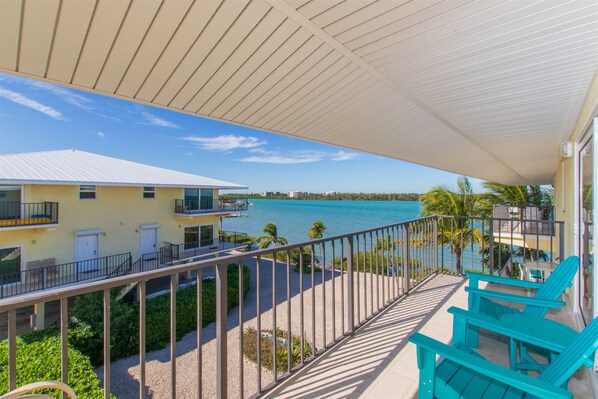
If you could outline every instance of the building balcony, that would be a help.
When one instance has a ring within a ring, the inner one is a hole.
[[[24,307],[50,300],[62,299],[60,314],[67,315],[68,298],[99,290],[107,299],[111,288],[135,285],[134,306],[139,315],[136,332],[140,336],[139,355],[110,362],[110,338],[103,341],[103,388],[119,397],[142,397],[150,391],[154,397],[247,397],[258,395],[269,397],[413,397],[417,390],[418,376],[415,347],[406,341],[412,333],[420,331],[437,339],[450,343],[452,318],[445,310],[452,305],[467,308],[466,280],[460,271],[470,269],[498,274],[502,271],[498,259],[483,253],[493,242],[489,219],[471,219],[466,222],[447,217],[430,217],[348,234],[279,247],[215,257],[115,277],[76,288],[70,287],[32,294],[24,298],[6,298],[0,304],[7,314],[9,386],[16,388],[17,360],[15,353],[17,316]],[[191,294],[167,290],[171,306],[165,306],[170,332],[168,348],[146,354],[145,337],[154,326],[146,325],[145,313],[148,287],[152,280],[165,278],[173,288],[180,275],[192,276],[197,280],[189,282]],[[487,334],[481,338],[480,354],[504,365],[507,352],[498,337]],[[214,289],[210,288],[210,297],[182,314],[178,310],[178,298],[204,298],[205,276],[214,276]],[[234,291],[226,290],[229,268],[240,270],[246,267],[251,275],[246,297],[242,278]],[[593,396],[584,370],[570,381],[568,388],[583,399]],[[204,314],[205,306],[215,306],[215,322],[205,325],[202,316],[181,332],[180,317],[187,325],[191,314]],[[485,242],[468,243],[466,223],[484,230]],[[103,312],[104,330],[116,334],[110,323],[110,307],[105,303]],[[570,322],[570,308],[551,315]],[[252,361],[247,354],[251,347],[260,360]],[[68,334],[68,318],[62,321],[62,334]],[[228,303],[231,299],[240,304],[231,309]],[[457,241],[445,242],[443,237],[454,237]],[[459,228],[462,234],[445,230]],[[161,362],[146,361],[159,357]],[[51,378],[60,381],[60,374]]]
[[[219,214],[217,215],[240,215],[247,212],[249,204],[248,200],[243,200],[239,199],[235,200],[222,200],[202,199],[198,200],[194,199],[175,199],[175,212],[176,216],[189,217]]]
[[[58,202],[52,202],[28,203],[14,202],[0,202],[0,229],[5,230],[54,227],[58,226]]]

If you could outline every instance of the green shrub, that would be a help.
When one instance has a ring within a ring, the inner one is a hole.
[[[288,348],[286,342],[280,342],[287,339],[287,331],[276,328],[276,366],[278,373],[283,373],[287,371],[288,367]],[[273,370],[273,356],[272,351],[273,347],[272,340],[272,330],[262,330],[262,334],[260,334],[261,348],[261,363],[264,368],[268,370]],[[246,358],[252,362],[257,363],[257,332],[254,328],[250,327],[243,332],[243,353]],[[298,365],[301,360],[301,344],[300,337],[292,334],[291,341],[291,367]],[[304,338],[304,359],[309,358],[312,354],[312,345]],[[265,333],[271,336],[265,336]]]
[[[61,380],[61,349],[60,338],[54,335],[37,334],[37,340],[32,342],[17,336],[17,360],[16,381],[18,386],[33,382],[51,380]],[[69,368],[68,375],[68,384],[75,392],[78,398],[103,398],[104,394],[100,381],[94,371],[89,359],[69,344],[68,353]],[[6,393],[8,386],[8,363],[4,360],[0,365],[0,394]],[[8,359],[8,345],[6,339],[0,343],[0,358]],[[43,390],[42,392],[57,398],[61,396],[57,390]]]

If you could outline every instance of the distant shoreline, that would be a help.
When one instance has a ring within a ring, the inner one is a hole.
[[[277,200],[320,200],[341,201],[345,200],[356,201],[419,201],[421,194],[413,193],[344,193],[330,194],[304,193],[297,197],[290,197],[286,194],[278,193],[266,196],[259,194],[251,193],[253,194],[220,194],[220,199],[254,199]]]

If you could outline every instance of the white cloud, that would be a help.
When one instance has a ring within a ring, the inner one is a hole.
[[[266,143],[265,141],[261,141],[255,137],[249,137],[230,135],[220,135],[222,136],[210,137],[201,137],[191,136],[185,137],[182,139],[192,143],[203,150],[214,151],[227,151],[239,148],[250,149],[260,147]]]
[[[100,131],[99,130],[96,134],[97,137],[101,139],[103,139],[105,136],[106,135],[102,132]]]
[[[57,120],[65,120],[62,113],[51,107],[38,102],[27,97],[19,93],[11,91],[6,89],[0,88],[0,97],[6,98],[8,100],[32,109],[36,111],[40,112],[48,116]]]
[[[257,163],[280,164],[296,164],[317,162],[323,160],[318,157],[289,157],[274,155],[269,155],[267,156],[252,156],[238,160],[242,162]]]
[[[350,152],[346,152],[341,150],[336,153],[332,154],[332,160],[335,161],[344,161],[357,159],[359,158],[359,154],[358,153]]]
[[[143,112],[142,115],[146,121],[146,124],[149,124],[155,126],[161,127],[178,128],[179,126],[173,123],[160,118],[147,112]]]

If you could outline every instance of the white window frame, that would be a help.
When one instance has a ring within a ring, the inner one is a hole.
[[[98,189],[97,185],[79,185],[78,196],[79,200],[96,200],[98,196]],[[93,198],[81,198],[81,194],[84,193],[89,193],[91,192],[95,193]],[[83,190],[84,186],[87,189]],[[93,192],[90,188],[93,187]]]
[[[143,186],[142,189],[142,199],[156,199],[156,193],[157,191],[155,186]],[[146,197],[146,194],[152,194],[152,196],[148,197]],[[150,190],[145,190],[147,189],[152,189]]]

